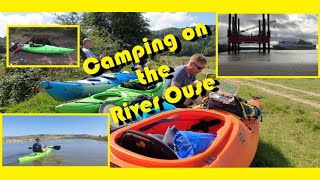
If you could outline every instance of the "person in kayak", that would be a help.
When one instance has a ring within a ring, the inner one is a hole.
[[[167,80],[164,86],[163,95],[164,100],[165,98],[165,92],[167,88],[171,86],[175,86],[179,88],[193,84],[192,85],[194,86],[200,81],[196,79],[196,74],[200,73],[205,67],[207,63],[207,61],[203,54],[194,54],[186,65],[181,65],[175,68],[173,74],[172,72],[173,78],[171,79],[167,79]],[[197,99],[193,100],[194,99],[189,99],[187,98],[184,103],[176,105],[174,105],[178,108],[186,108],[192,104],[195,103],[198,105],[200,105],[202,101],[202,97],[200,94]]]
[[[42,152],[46,151],[48,147],[47,146],[43,147],[42,146],[41,142],[40,144],[40,139],[38,138],[36,138],[36,142],[33,146],[33,152]]]

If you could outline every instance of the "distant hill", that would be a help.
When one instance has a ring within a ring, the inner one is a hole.
[[[0,54],[5,54],[6,50],[6,37],[2,37],[4,38],[0,37]]]
[[[107,136],[96,136],[85,134],[64,134],[60,135],[48,134],[37,134],[39,135],[35,135],[17,136],[9,136],[3,137],[3,142],[20,142],[35,141],[35,140],[37,137],[41,139],[41,141],[47,140],[66,139],[93,139],[98,140],[107,141]]]
[[[215,56],[215,25],[208,25],[212,33],[212,35],[208,37],[203,38],[199,38],[196,42],[185,41],[182,37],[181,33],[184,28],[175,28],[173,27],[160,30],[156,31],[152,31],[152,35],[148,38],[152,39],[156,38],[163,39],[165,35],[170,34],[172,34],[178,37],[181,42],[182,48],[180,53],[174,55],[181,56],[190,56],[194,54],[195,53],[202,53],[206,56]],[[162,54],[165,55],[171,55],[167,52],[166,52]]]

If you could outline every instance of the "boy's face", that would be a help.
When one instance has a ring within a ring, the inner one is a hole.
[[[92,41],[87,41],[85,45],[85,47],[89,49],[93,47],[93,45]]]
[[[199,74],[197,73],[203,72],[201,71],[205,68],[205,64],[199,62],[193,61],[191,63],[192,67],[192,71],[191,74],[194,75]]]

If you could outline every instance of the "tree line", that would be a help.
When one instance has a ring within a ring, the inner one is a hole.
[[[174,28],[174,27],[156,31],[151,31],[149,24],[150,20],[144,18],[142,13],[124,13],[120,12],[104,13],[71,13],[60,15],[57,14],[54,23],[63,24],[80,24],[81,28],[81,40],[87,37],[93,40],[95,45],[93,51],[98,54],[105,53],[111,55],[124,49],[128,49],[136,45],[142,45],[142,38],[146,37],[149,39],[157,38],[162,39],[167,34],[173,34],[181,40],[182,48],[181,52],[177,54],[164,53],[163,55],[190,56],[195,53],[202,53],[206,56],[215,56],[215,25],[209,25],[213,35],[209,37],[199,39],[195,42],[184,41],[181,35],[183,28]]]

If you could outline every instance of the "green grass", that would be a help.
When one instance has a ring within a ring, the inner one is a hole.
[[[320,95],[320,79],[275,79],[271,78],[273,79],[259,79],[267,82],[280,84],[288,87],[297,89],[305,91],[311,91],[309,92],[319,93]]]
[[[252,164],[253,167],[319,167],[320,163],[320,146],[319,142],[320,132],[320,112],[316,109],[310,107],[306,105],[298,104],[292,101],[258,91],[252,88],[242,85],[239,92],[239,96],[248,99],[250,99],[252,95],[257,95],[261,97],[261,107],[263,114],[263,121],[260,128],[260,140],[258,150]]]
[[[274,91],[281,92],[281,94],[288,94],[293,95],[297,97],[312,101],[316,102],[320,102],[320,96],[314,96],[304,93],[298,91],[294,91],[289,89],[285,89],[280,87],[270,85],[251,81],[249,80],[243,79],[240,81],[247,82],[253,84],[259,85],[259,86],[263,85],[263,87],[265,87]],[[280,84],[281,85],[300,90],[308,91],[308,88],[313,87],[312,83],[318,82],[316,83],[320,84],[320,80],[315,81],[312,79],[306,79],[302,82],[311,82],[310,85],[303,86],[303,88],[299,87],[301,86],[294,87],[291,84],[291,87],[290,86],[286,84],[282,84],[283,80],[282,82],[280,78],[278,83],[276,80],[271,81],[273,82],[272,83]],[[301,79],[297,80],[300,81],[300,80]],[[314,92],[316,93],[315,90]],[[294,82],[293,80],[292,82]],[[315,83],[314,85],[316,85]],[[319,88],[320,90],[320,87]],[[319,93],[320,95],[320,92]]]
[[[54,111],[55,106],[56,106],[62,103],[57,101],[56,101],[52,98],[47,93],[41,92],[39,93],[28,100],[24,102],[14,105],[10,107],[5,111],[8,113],[55,113],[55,109]]]

